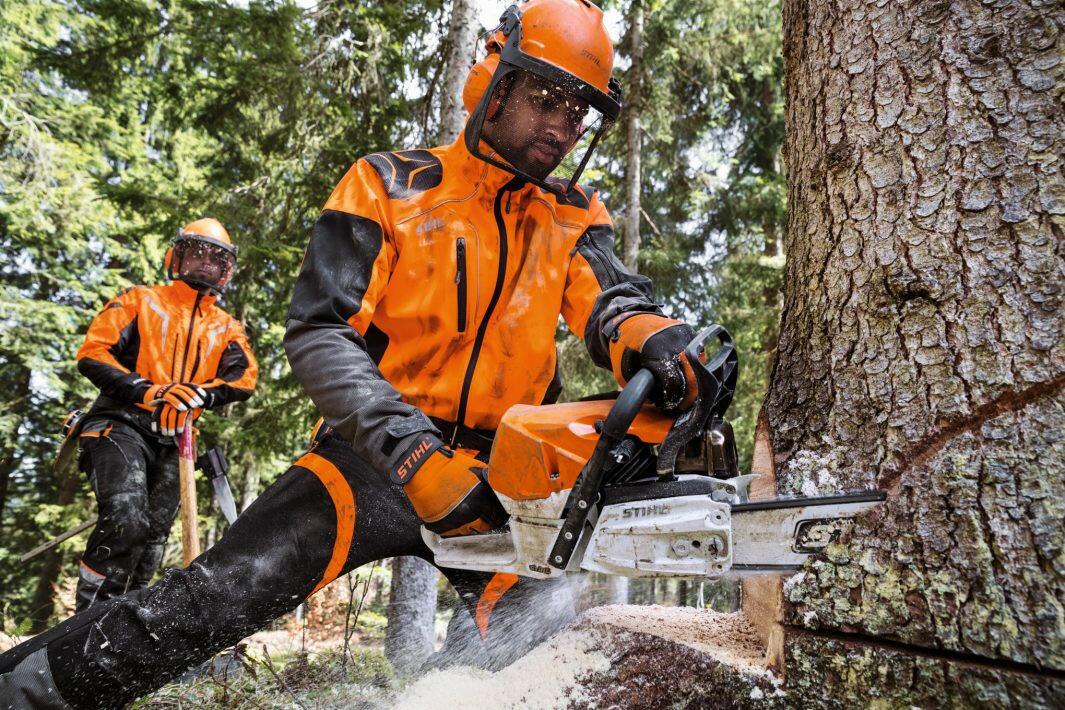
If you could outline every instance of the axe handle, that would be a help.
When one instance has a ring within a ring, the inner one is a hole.
[[[186,568],[200,553],[198,526],[198,515],[195,482],[195,441],[191,421],[178,437],[179,464],[180,505],[182,525],[182,542],[183,564]]]

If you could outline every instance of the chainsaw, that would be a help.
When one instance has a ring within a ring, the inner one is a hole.
[[[833,495],[750,500],[751,474],[740,475],[733,429],[724,417],[733,396],[738,373],[738,353],[726,329],[715,325],[699,333],[685,350],[697,376],[698,394],[695,406],[673,419],[647,404],[655,380],[648,370],[640,370],[619,393],[579,402],[541,406],[515,405],[506,412],[496,433],[488,464],[488,483],[510,517],[506,527],[484,534],[443,538],[422,527],[421,533],[438,566],[546,578],[583,570],[635,578],[715,578],[727,575],[795,571],[852,527],[857,516],[877,506],[885,498],[881,491],[858,491]]]

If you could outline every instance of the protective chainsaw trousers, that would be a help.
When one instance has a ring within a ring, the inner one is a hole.
[[[76,598],[76,610],[82,611],[97,603],[146,586],[161,563],[165,545],[179,505],[177,450],[173,444],[141,432],[126,422],[90,415],[82,429],[79,442],[81,449],[80,465],[88,478],[97,500],[98,518],[80,562]]]
[[[157,688],[269,623],[339,576],[370,561],[397,556],[418,556],[431,561],[431,554],[420,538],[420,521],[400,488],[358,458],[349,444],[329,434],[302,457],[246,510],[216,545],[196,559],[187,569],[166,571],[161,581],[149,588],[98,604],[0,656],[0,709],[33,693],[35,706],[64,707],[57,698],[75,708],[118,707]],[[506,575],[443,569],[471,614],[479,636],[482,665],[495,669],[511,662],[573,617],[573,599],[567,579],[540,581]]]

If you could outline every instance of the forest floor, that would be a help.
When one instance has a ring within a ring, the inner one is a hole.
[[[215,707],[306,708],[397,708],[407,710],[434,708],[535,708],[647,706],[683,680],[662,671],[662,660],[676,658],[688,666],[725,665],[749,681],[751,699],[780,691],[764,666],[762,648],[753,630],[739,612],[727,614],[687,607],[639,606],[604,606],[587,610],[579,619],[508,667],[494,673],[467,666],[436,670],[419,677],[397,679],[378,646],[373,643],[353,645],[345,657],[342,639],[305,641],[296,632],[276,631],[257,634],[245,641],[244,657],[236,662],[221,656],[208,673],[167,686],[135,706],[141,708]]]

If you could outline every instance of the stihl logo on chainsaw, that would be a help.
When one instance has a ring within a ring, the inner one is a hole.
[[[658,515],[668,515],[671,509],[669,505],[662,504],[651,505],[627,508],[622,511],[622,518],[637,518]]]

